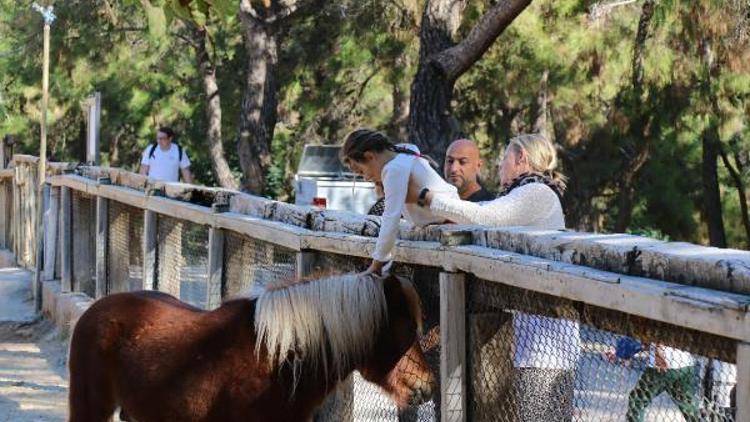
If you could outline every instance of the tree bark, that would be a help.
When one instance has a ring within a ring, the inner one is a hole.
[[[635,40],[631,72],[631,85],[633,101],[631,105],[633,112],[630,128],[630,137],[637,146],[637,151],[632,158],[628,157],[628,162],[619,182],[618,211],[614,231],[623,233],[630,226],[634,204],[634,185],[639,171],[647,161],[650,153],[650,137],[647,131],[649,117],[644,114],[641,105],[643,94],[643,83],[644,73],[643,62],[645,51],[645,45],[654,11],[654,0],[648,0],[643,4]]]
[[[458,44],[454,43],[453,37],[460,25],[463,10],[466,4],[466,0],[428,0],[425,4],[421,21],[420,42],[420,54],[417,72],[411,86],[410,114],[408,128],[410,140],[419,146],[423,153],[429,154],[440,163],[443,159],[448,144],[462,134],[457,120],[452,116],[451,103],[455,81],[477,61],[511,22],[530,4],[532,0],[508,0],[497,3],[486,12],[464,40]]]
[[[250,0],[241,0],[240,16],[244,32],[244,41],[247,57],[247,66],[245,84],[241,105],[240,128],[238,143],[238,152],[243,175],[241,189],[256,194],[263,195],[265,188],[265,177],[271,162],[271,145],[277,117],[276,78],[277,56],[277,42],[274,29],[261,14],[255,12]]]
[[[223,188],[238,189],[238,182],[233,175],[226,159],[223,145],[221,128],[222,110],[216,74],[216,67],[208,52],[206,40],[207,35],[205,29],[193,27],[193,37],[195,41],[196,56],[206,99],[207,139],[212,167],[216,179]]]
[[[745,229],[745,242],[747,247],[750,248],[750,216],[747,211],[747,196],[745,193],[745,183],[742,179],[742,163],[735,158],[736,168],[731,162],[728,155],[720,143],[719,148],[719,153],[722,162],[729,173],[734,183],[734,186],[737,190],[737,196],[740,202],[740,217],[742,220],[742,225]]]
[[[738,199],[740,204],[741,216],[746,237],[746,247],[750,249],[750,215],[748,212],[748,207],[745,184],[742,178],[743,169],[742,162],[735,157],[736,168],[730,161],[728,155],[722,146],[720,144],[719,150],[722,161],[725,167],[728,171],[738,192]]]
[[[718,72],[718,67],[710,40],[702,40],[702,47],[703,59],[705,67],[704,91],[709,99],[714,118],[709,120],[709,126],[704,130],[702,138],[702,175],[704,211],[709,233],[709,242],[711,246],[726,248],[726,236],[723,221],[723,214],[717,168],[719,154],[721,149],[718,120],[721,115],[716,94],[712,89],[712,75]]]
[[[538,91],[536,102],[536,116],[532,130],[537,133],[544,135],[548,140],[552,141],[551,135],[552,134],[548,127],[548,99],[547,90],[549,71],[545,70],[541,79],[539,93]]]
[[[725,229],[723,223],[722,208],[718,177],[717,174],[717,161],[719,154],[719,142],[717,129],[713,123],[703,134],[702,145],[703,149],[702,156],[702,180],[704,195],[703,194],[705,216],[708,227],[710,245],[724,248],[727,246],[726,241]]]

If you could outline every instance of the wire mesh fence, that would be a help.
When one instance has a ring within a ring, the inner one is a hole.
[[[83,192],[72,190],[72,196],[71,231],[72,235],[71,250],[72,262],[71,271],[74,291],[85,293],[91,297],[95,297],[95,273],[96,251],[96,198]]]
[[[233,232],[226,232],[224,238],[224,256],[223,279],[224,291],[222,297],[227,298],[252,295],[258,295],[266,285],[277,280],[292,280],[296,275],[296,257],[294,251]]]
[[[143,210],[110,199],[108,209],[108,219],[107,272],[108,293],[113,293],[139,290],[143,289]]]
[[[733,364],[735,346],[732,341],[609,311],[595,309],[575,302],[482,280],[470,278],[467,287],[467,305],[468,417],[476,421],[733,421],[733,403],[731,396],[737,378]]]
[[[207,302],[208,276],[208,227],[159,214],[157,221],[157,270],[156,283],[159,290],[173,295],[181,300],[200,308],[206,308]]]

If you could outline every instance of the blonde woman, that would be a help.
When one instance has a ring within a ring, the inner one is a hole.
[[[556,172],[557,156],[554,146],[543,136],[536,134],[525,134],[511,139],[500,164],[499,175],[502,190],[496,200],[474,203],[447,196],[411,182],[407,201],[416,202],[429,210],[432,214],[460,224],[476,224],[488,226],[527,226],[548,229],[564,229],[565,224],[561,201],[564,189],[564,177]],[[556,421],[572,419],[575,370],[580,348],[579,325],[574,321],[527,314],[515,310],[513,319],[514,333],[514,350],[515,386],[517,410],[521,421]]]

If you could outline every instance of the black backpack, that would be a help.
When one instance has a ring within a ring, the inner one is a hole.
[[[175,142],[172,143],[177,146],[178,150],[178,164],[182,162],[181,161],[183,153],[183,149],[181,145]],[[153,143],[149,151],[149,156],[148,154],[149,159],[154,159],[154,153],[157,147],[158,147],[158,143]]]

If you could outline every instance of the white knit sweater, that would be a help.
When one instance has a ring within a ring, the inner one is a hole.
[[[531,183],[516,188],[506,195],[491,201],[476,203],[465,201],[435,192],[430,205],[430,210],[435,214],[459,224],[475,224],[492,227],[505,226],[530,226],[548,229],[563,229],[565,225],[561,203],[554,191],[548,186],[542,183]]]

